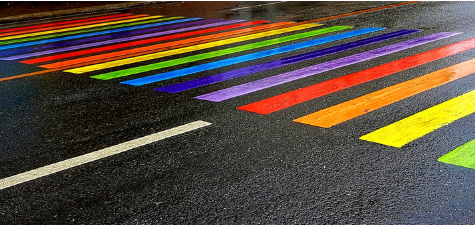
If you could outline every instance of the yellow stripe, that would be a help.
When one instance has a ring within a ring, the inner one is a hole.
[[[320,24],[304,24],[301,25],[265,32],[228,39],[212,42],[197,45],[155,53],[136,57],[113,61],[105,63],[97,64],[83,67],[79,67],[74,69],[65,70],[65,72],[69,72],[79,74],[97,70],[109,68],[148,60],[155,59],[162,57],[174,55],[189,52],[200,50],[208,48],[220,46],[233,43],[255,39],[283,33],[305,29],[322,25]]]
[[[399,121],[360,137],[361,140],[365,140],[395,147],[401,147],[408,143],[429,133],[456,120],[464,117],[475,112],[475,90],[474,90],[467,93],[425,110]]]
[[[117,21],[104,23],[95,24],[83,26],[69,28],[53,30],[46,31],[40,32],[30,33],[18,35],[9,36],[0,38],[0,41],[5,40],[20,38],[26,37],[43,35],[56,33],[69,31],[85,29],[90,28],[95,28],[95,27],[111,25],[123,23],[139,21],[144,20],[153,19],[162,17],[164,17],[160,15],[158,16],[154,16],[144,17],[126,20]]]

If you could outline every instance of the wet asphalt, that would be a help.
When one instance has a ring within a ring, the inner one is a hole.
[[[337,45],[373,36],[369,34],[161,82],[137,87],[119,84],[122,78],[106,81],[88,78],[95,73],[77,74],[57,72],[9,81],[0,82],[0,179],[198,120],[210,122],[210,126],[163,140],[94,162],[21,184],[0,191],[0,224],[398,224],[475,224],[475,170],[436,162],[439,157],[475,138],[475,115],[469,115],[408,144],[401,149],[359,140],[360,136],[475,89],[475,75],[468,76],[327,129],[295,123],[293,119],[363,95],[473,58],[475,50],[470,50],[288,108],[265,116],[235,109],[240,106],[279,94],[467,39],[475,36],[475,2],[420,2],[403,6],[323,21],[324,26],[349,25],[355,28],[384,27],[383,34],[403,29],[421,29],[421,32],[272,70],[175,94],[153,91],[158,87]],[[137,8],[124,11],[139,14],[211,18],[300,22],[396,3],[392,2],[287,2],[275,4],[268,2],[181,2]],[[240,84],[437,32],[463,32],[458,35],[368,61],[341,68],[218,103],[199,100],[192,97]],[[1,78],[41,70],[33,66],[0,60]],[[149,75],[213,61],[212,59],[145,73]],[[186,53],[164,58],[171,59],[195,54]],[[252,50],[230,55],[237,56],[257,51]],[[149,61],[132,65],[146,65]],[[270,49],[281,44],[261,49]]]

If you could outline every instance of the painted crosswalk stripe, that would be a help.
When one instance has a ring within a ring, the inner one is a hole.
[[[73,31],[56,33],[29,37],[20,38],[9,40],[0,41],[0,45],[5,45],[9,46],[11,45],[15,46],[16,43],[22,43],[24,44],[38,40],[49,39],[53,39],[59,37],[69,36],[77,34],[89,34],[96,31],[109,31],[116,28],[128,27],[128,28],[139,25],[144,24],[152,24],[158,22],[168,21],[182,18],[184,17],[161,17],[163,18],[135,22],[129,23],[123,23],[114,25],[94,27],[89,29],[82,29]]]
[[[69,20],[65,21],[57,22],[42,24],[27,26],[11,28],[4,29],[0,30],[0,33],[5,33],[23,30],[27,30],[32,29],[44,27],[51,27],[61,25],[70,24],[74,24],[89,21],[99,20],[103,19],[128,16],[134,15],[130,13],[120,13],[122,14],[117,14],[104,16],[92,17],[81,19]]]
[[[294,44],[272,49],[249,54],[208,63],[177,70],[167,72],[136,79],[122,82],[120,83],[137,86],[151,83],[173,78],[184,76],[195,73],[209,70],[231,65],[262,58],[283,53],[305,48],[326,43],[360,35],[382,30],[383,28],[365,28],[359,30],[348,32],[342,34],[334,35]]]
[[[100,150],[76,157],[62,161],[49,165],[6,178],[0,180],[0,189],[3,189],[42,177],[46,176],[65,170],[104,158],[130,150],[142,146],[161,140],[198,129],[212,124],[204,121],[195,121],[187,124],[166,130],[153,134],[116,145]]]
[[[195,42],[185,42],[179,45],[169,46],[157,49],[150,50],[146,51],[123,55],[117,55],[117,51],[115,56],[111,56],[110,58],[103,58],[92,61],[84,62],[77,64],[72,65],[70,64],[60,67],[39,71],[18,75],[8,77],[0,78],[0,82],[4,81],[17,79],[26,77],[39,75],[68,69],[76,68],[81,66],[85,66],[94,64],[99,63],[111,61],[118,60],[151,53],[163,51],[195,45],[199,43],[203,43],[230,38],[228,37],[219,37]],[[235,35],[229,35],[235,37],[248,34],[259,33],[261,32],[275,29],[277,27],[288,27],[297,23],[284,22],[280,22],[282,23],[270,24],[261,26],[260,25],[261,29],[254,29],[258,27],[254,27],[250,29],[237,30]]]
[[[367,82],[387,76],[449,56],[475,48],[475,38],[463,41],[421,53],[378,66],[368,69],[329,80],[292,91],[262,100],[239,108],[243,110],[254,112],[261,114],[267,114],[307,101],[326,95],[363,83]],[[301,119],[297,122],[305,121],[306,124],[317,125],[312,122],[310,114],[305,120]],[[325,127],[335,125],[326,123]],[[336,123],[337,120],[331,120]],[[324,124],[319,123],[319,126]]]
[[[136,57],[115,61],[104,63],[83,67],[67,70],[64,72],[69,72],[77,74],[81,74],[87,72],[120,66],[159,58],[167,56],[200,50],[208,48],[216,47],[229,44],[261,38],[300,30],[311,28],[320,25],[314,24],[305,24],[301,25],[292,27],[270,31],[228,39],[204,44],[201,44],[184,48],[172,50],[151,54]]]
[[[174,49],[182,48],[211,42],[219,40],[224,40],[251,34],[260,33],[270,30],[277,29],[283,26],[290,25],[293,23],[283,22],[280,23],[263,25],[254,27],[207,35],[189,38],[176,41],[172,41],[158,44],[135,48],[96,55],[89,56],[73,59],[42,65],[43,68],[56,68],[71,65],[79,65],[72,68],[76,68],[84,66],[79,64],[86,64],[89,62],[94,62],[87,65],[98,64],[103,62],[116,61],[110,58],[116,58],[119,56],[129,55],[124,58],[130,58],[137,56]]]
[[[44,52],[56,53],[66,51],[69,49],[74,50],[102,45],[111,44],[121,42],[126,42],[121,44],[109,45],[103,47],[71,52],[28,60],[20,61],[23,63],[32,64],[45,62],[53,60],[57,60],[77,56],[82,56],[88,54],[121,49],[122,48],[134,46],[175,39],[214,32],[253,25],[265,23],[269,21],[262,21],[242,22],[242,20],[232,20],[221,22],[208,24],[177,29],[129,37],[98,42],[76,46],[50,50]],[[138,39],[144,39],[138,41],[130,42]],[[50,68],[57,67],[52,64]],[[1,58],[4,59],[12,59],[13,57],[9,58]],[[41,66],[47,68],[50,66]],[[24,56],[16,56],[20,58]],[[202,29],[204,28],[210,28],[208,29]],[[156,37],[161,36],[163,37]],[[156,38],[149,38],[154,37]]]
[[[142,17],[131,19],[122,20],[118,21],[102,23],[89,25],[73,27],[68,28],[58,29],[47,31],[37,32],[25,34],[16,35],[4,37],[0,37],[0,41],[14,39],[27,37],[44,35],[63,32],[78,30],[84,29],[93,28],[101,26],[105,26],[124,23],[134,22],[138,21],[155,19],[165,17],[161,15],[157,15],[159,16],[152,16]]]
[[[441,162],[458,166],[467,167],[465,168],[475,169],[475,139],[474,139],[450,152],[444,155],[437,160]]]
[[[58,30],[64,28],[76,29],[74,28],[76,27],[88,25],[92,25],[91,24],[99,26],[102,24],[107,22],[122,21],[129,19],[147,17],[147,15],[130,15],[130,16],[115,18],[110,18],[92,21],[83,22],[72,24],[62,25],[49,27],[45,27],[33,29],[17,31],[13,32],[5,33],[0,33],[0,37],[13,36],[15,35],[26,34],[41,32],[46,31],[51,31]]]
[[[453,122],[475,112],[475,90],[474,90],[435,106],[420,112],[370,133],[360,137],[360,139],[381,144],[400,148],[410,142],[422,137],[427,134]]]
[[[106,34],[110,34],[119,32],[128,31],[145,28],[185,22],[199,20],[202,18],[193,18],[183,19],[177,20],[183,17],[167,17],[160,20],[173,20],[171,21],[161,22],[135,26],[130,24],[126,24],[114,25],[115,28],[111,30],[111,28],[103,27],[62,33],[29,38],[12,40],[3,42],[0,43],[0,45],[7,44],[9,45],[0,46],[0,50],[10,49],[15,48],[35,45],[56,42],[62,41],[93,36]],[[25,43],[12,44],[8,44],[15,42],[23,42]],[[38,39],[43,39],[45,40],[33,41],[29,41]],[[97,32],[91,32],[94,30],[102,30]],[[151,21],[143,21],[145,24]],[[78,35],[70,35],[78,33],[82,33]],[[121,27],[123,28],[114,29],[117,27]],[[51,38],[53,37],[58,37],[58,38]],[[63,36],[59,37],[58,36]]]
[[[109,40],[106,41],[96,42],[68,47],[60,48],[37,52],[22,55],[18,55],[2,58],[0,60],[14,60],[50,54],[54,54],[63,52],[76,50],[104,45],[108,45],[104,47],[72,52],[60,55],[56,55],[45,57],[37,58],[20,62],[30,64],[43,62],[88,54],[105,51],[116,50],[122,48],[145,44],[161,41],[169,40],[177,38],[200,34],[204,32],[210,32],[233,28],[235,27],[246,26],[256,24],[251,22],[240,25],[232,25],[220,28],[216,28],[199,31],[184,33],[181,32],[226,25],[241,22],[244,20],[231,20],[228,21],[184,28],[159,32],[154,33]],[[115,45],[109,45],[117,42],[128,42]],[[132,42],[129,41],[147,38],[149,39]],[[151,38],[149,37],[164,36],[159,38]],[[175,34],[180,32],[181,34]]]
[[[354,64],[376,58],[431,42],[453,36],[460,33],[446,32],[442,32],[406,41],[372,50],[338,59],[293,71],[273,76],[250,82],[213,92],[195,97],[197,99],[207,100],[209,101],[218,102],[268,88],[318,74]]]
[[[282,22],[280,23],[270,24],[251,28],[233,31],[236,34],[223,37],[217,37],[205,40],[201,40],[198,42],[191,42],[187,41],[178,45],[162,47],[162,48],[150,50],[146,51],[123,55],[117,55],[118,52],[115,52],[116,56],[111,56],[108,58],[101,58],[94,61],[90,61],[72,65],[70,64],[55,68],[39,71],[18,75],[2,78],[0,78],[0,82],[4,81],[17,79],[26,77],[39,75],[68,69],[76,68],[82,66],[92,65],[93,64],[111,61],[147,54],[179,48],[196,45],[196,44],[209,42],[234,37],[250,34],[259,33],[265,31],[272,30],[276,28],[289,27],[297,23],[289,22]],[[189,40],[190,39],[185,39],[182,41]],[[259,27],[261,29],[255,29]],[[167,45],[172,42],[168,42]]]
[[[296,122],[327,128],[332,126],[349,120],[386,106],[393,103],[404,99],[425,91],[445,84],[475,73],[475,59],[472,59],[419,77],[391,86],[333,106],[294,120]]]
[[[272,39],[239,46],[215,51],[194,55],[177,59],[160,62],[130,69],[128,69],[92,76],[92,78],[103,79],[108,79],[115,78],[120,75],[121,77],[143,72],[170,67],[183,64],[202,60],[230,54],[264,47],[310,37],[350,28],[351,27],[333,27],[302,33],[292,35],[279,38]],[[150,76],[152,77],[138,78],[141,79],[127,81],[121,83],[132,85],[140,85],[157,80],[157,76]],[[211,64],[203,64],[198,67],[211,69],[216,66],[224,66],[225,64],[235,60],[237,62],[241,59],[234,58],[230,58],[226,62],[220,61]],[[180,70],[176,73],[174,71],[170,72],[174,74],[188,75],[190,70],[193,70],[197,67],[189,67],[189,69]],[[241,57],[238,58],[245,58],[249,60],[253,60],[253,57]],[[273,50],[279,51],[279,47]]]
[[[215,23],[223,21],[222,19],[210,19],[208,20],[202,20],[190,22],[181,23],[170,25],[131,31],[121,32],[105,35],[91,37],[87,38],[83,38],[75,40],[64,41],[56,42],[53,44],[44,45],[26,48],[17,49],[5,51],[0,52],[0,57],[14,55],[43,50],[81,44],[85,43],[102,41],[105,40],[114,40],[118,38],[124,37],[142,35],[140,34],[156,32],[165,30],[174,29],[190,26],[197,26],[202,24],[211,23]]]
[[[403,30],[364,39],[340,45],[314,51],[277,60],[251,66],[229,71],[222,73],[200,78],[155,89],[156,90],[166,92],[175,93],[199,87],[232,79],[235,78],[252,74],[300,62],[311,59],[313,59],[327,55],[367,45],[416,32],[418,30]]]

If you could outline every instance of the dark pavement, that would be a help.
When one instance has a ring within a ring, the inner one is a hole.
[[[297,118],[355,98],[474,58],[475,48],[462,52],[265,115],[239,110],[238,107],[287,92],[390,62],[475,37],[475,2],[418,2],[411,4],[321,21],[322,26],[304,30],[308,31],[335,26],[353,26],[352,30],[374,27],[387,28],[382,31],[336,41],[142,86],[119,84],[131,78],[120,78],[105,81],[89,78],[99,72],[76,74],[60,71],[0,82],[0,178],[5,178],[199,120],[206,121],[212,125],[161,140],[92,162],[0,190],[0,224],[471,224],[475,223],[475,170],[439,162],[438,158],[475,138],[475,115],[471,114],[398,148],[361,140],[361,136],[475,89],[475,75],[470,75],[410,97],[330,128],[324,128],[293,122]],[[124,10],[123,13],[224,19],[229,20],[268,20],[273,23],[286,21],[301,22],[393,4],[398,2],[266,2],[180,2]],[[193,97],[226,88],[432,34],[438,32],[461,32],[457,35],[220,102],[205,101]],[[347,43],[402,29],[416,29],[420,32],[333,54],[279,68],[178,93],[157,92],[154,88],[160,87]],[[334,35],[329,33],[175,66],[131,76],[135,78],[184,68]],[[150,60],[103,70],[100,73],[160,62],[299,33],[293,32]],[[0,61],[0,78],[44,70],[38,67],[13,61]]]

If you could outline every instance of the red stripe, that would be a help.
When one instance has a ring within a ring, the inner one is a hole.
[[[178,38],[207,33],[229,29],[234,28],[252,25],[265,23],[270,21],[259,20],[261,21],[255,21],[236,24],[225,26],[190,32],[172,35],[161,37],[143,40],[131,42],[109,46],[79,51],[68,53],[39,58],[28,60],[21,61],[21,63],[32,64],[54,60],[56,60],[75,56],[79,56],[87,54],[95,53],[104,51],[115,50],[122,48],[128,47],[150,43],[155,42]]]
[[[64,28],[71,28],[79,26],[97,24],[108,22],[123,20],[137,18],[142,17],[146,17],[146,15],[133,15],[129,16],[115,18],[111,18],[98,20],[83,22],[78,23],[70,24],[55,26],[46,27],[30,29],[28,30],[23,30],[5,33],[0,33],[0,37],[17,35],[22,34],[33,33],[43,31],[47,31],[59,29]]]
[[[112,18],[126,16],[134,15],[130,13],[123,13],[121,14],[110,15],[106,16],[94,17],[83,19],[71,20],[59,22],[51,23],[36,25],[29,26],[23,27],[12,28],[8,29],[0,30],[0,33],[4,33],[9,32],[23,30],[38,28],[51,26],[55,26],[59,25],[75,23],[89,21],[104,19],[108,18]]]
[[[445,57],[469,50],[475,48],[475,38],[474,38],[459,42],[408,57],[368,69],[344,76],[336,78],[323,82],[285,93],[269,98],[240,107],[237,109],[263,114],[267,114],[307,101],[366,82],[377,79],[433,61]]]

